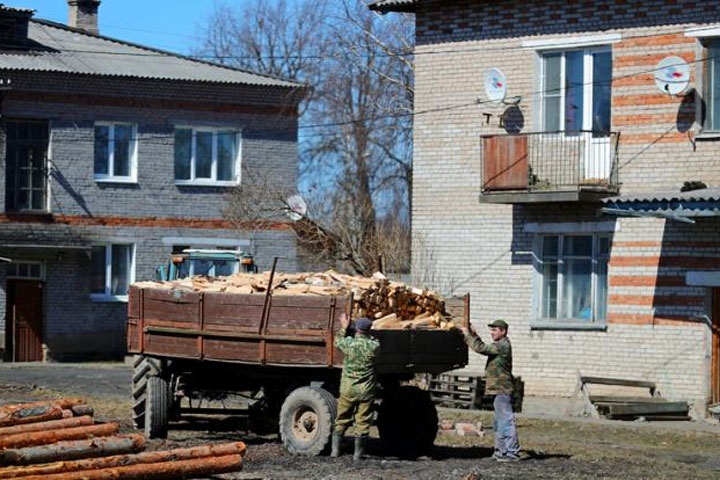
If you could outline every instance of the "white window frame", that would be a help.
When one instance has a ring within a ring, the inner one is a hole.
[[[18,261],[14,261],[9,264],[7,269],[6,279],[31,280],[37,280],[42,281],[45,277],[45,269],[44,262],[40,261],[28,261],[20,260]],[[22,276],[18,274],[11,274],[10,269],[21,264],[26,265],[39,265],[39,276],[33,276],[29,275],[27,276]]]
[[[117,245],[129,246],[131,249],[131,256],[129,268],[128,289],[131,284],[135,282],[136,252],[136,244],[118,241],[94,243],[93,247],[105,247],[105,293],[91,293],[90,296],[91,301],[98,302],[128,302],[128,295],[113,295],[110,293],[112,289],[111,280],[112,282],[112,246]]]
[[[612,53],[612,46],[607,44],[603,45],[594,45],[579,48],[570,44],[559,48],[545,49],[536,51],[539,58],[539,113],[539,123],[541,131],[559,132],[569,134],[578,134],[574,131],[566,132],[565,128],[566,124],[565,111],[566,88],[565,81],[567,52],[583,52],[583,114],[581,130],[586,131],[592,130],[593,84],[594,69],[593,64],[593,53]],[[560,89],[559,93],[560,99],[559,113],[560,126],[550,129],[545,124],[545,94],[544,90],[545,76],[545,56],[549,54],[557,54],[560,53]]]
[[[607,238],[610,244],[612,240],[612,234],[603,232],[568,232],[564,233],[552,232],[537,233],[534,240],[534,276],[533,295],[534,299],[533,312],[533,326],[559,328],[566,326],[573,326],[604,327],[607,323],[607,318],[598,318],[597,312],[599,307],[598,290],[598,273],[601,260],[610,261],[610,250],[605,256],[599,254],[599,238]],[[556,307],[559,311],[564,300],[564,289],[565,259],[574,257],[564,256],[564,238],[576,236],[592,236],[591,277],[592,316],[589,320],[578,318],[548,318],[542,316],[543,306],[545,301],[543,283],[543,244],[545,237],[558,237],[558,249],[557,264],[558,268],[557,285],[557,298]],[[607,314],[608,301],[606,297],[606,313]]]
[[[188,125],[175,125],[175,130],[185,129],[192,131],[191,144],[190,173],[190,179],[180,179],[174,178],[175,185],[210,186],[235,186],[239,185],[241,181],[242,135],[242,129],[230,126],[226,127],[208,127]],[[236,134],[235,149],[235,180],[217,180],[218,131],[231,131]],[[198,132],[207,132],[212,133],[212,153],[211,178],[196,178],[196,138]]]
[[[137,183],[138,144],[137,133],[137,124],[129,122],[121,122],[99,121],[94,123],[93,132],[93,139],[94,139],[96,127],[108,127],[108,173],[104,174],[95,172],[95,156],[93,153],[93,173],[95,182],[126,183]],[[117,176],[112,173],[114,170],[114,155],[115,151],[114,146],[115,127],[118,125],[131,126],[130,153],[130,175],[126,176]]]

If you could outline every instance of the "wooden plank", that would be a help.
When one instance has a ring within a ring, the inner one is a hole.
[[[645,397],[623,396],[616,396],[594,395],[590,395],[590,401],[594,403],[600,404],[611,403],[666,403],[667,399],[662,398],[658,397]]]
[[[168,334],[182,336],[200,336],[216,338],[224,338],[246,340],[255,340],[282,341],[292,343],[325,344],[326,340],[323,336],[315,335],[263,335],[251,333],[238,333],[202,331],[195,329],[185,329],[149,326],[145,328],[146,333]]]
[[[619,404],[608,405],[608,410],[610,415],[644,415],[668,413],[681,413],[686,414],[689,409],[687,402],[668,402],[666,403],[629,404],[623,405]]]
[[[582,376],[580,379],[582,383],[589,384],[595,384],[619,386],[623,386],[645,388],[655,389],[657,385],[653,382],[623,379],[600,377],[590,377]]]

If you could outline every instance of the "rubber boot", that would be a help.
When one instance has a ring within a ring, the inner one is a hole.
[[[366,443],[367,439],[367,436],[359,436],[355,437],[355,441],[354,445],[355,447],[354,451],[353,460],[357,461],[362,459],[365,452]]]
[[[342,433],[333,432],[331,439],[331,457],[336,458],[341,455]]]

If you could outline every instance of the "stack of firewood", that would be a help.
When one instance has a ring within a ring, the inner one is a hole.
[[[145,447],[145,439],[141,434],[118,435],[118,425],[114,423],[96,423],[93,418],[93,409],[81,400],[72,398],[45,402],[18,404],[0,407],[0,479],[39,480],[152,479],[200,478],[219,473],[241,471],[246,446],[241,442],[218,445],[210,445],[165,451],[141,452]]]
[[[201,292],[221,292],[239,294],[266,294],[269,287],[274,295],[302,295],[341,296],[353,294],[353,314],[355,318],[365,316],[374,320],[373,329],[431,328],[448,330],[456,327],[455,323],[445,309],[445,302],[437,293],[429,290],[412,287],[400,282],[390,281],[384,274],[377,272],[371,277],[351,276],[329,270],[321,273],[300,273],[296,274],[276,273],[270,286],[270,271],[257,274],[238,274],[222,277],[198,276],[166,282],[138,282],[137,287],[163,288],[168,289],[176,288]]]

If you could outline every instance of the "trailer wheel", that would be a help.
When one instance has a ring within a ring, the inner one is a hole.
[[[147,392],[144,431],[145,435],[149,438],[166,438],[167,434],[171,403],[171,397],[169,383],[163,377],[153,376],[147,379]]]
[[[162,370],[162,364],[160,360],[142,355],[135,355],[133,362],[132,393],[133,397],[133,423],[136,429],[144,429],[147,393],[147,383],[149,377],[159,375]]]
[[[280,413],[279,422],[281,438],[286,449],[292,454],[307,456],[316,456],[322,453],[328,445],[337,411],[336,399],[327,391],[321,388],[311,387],[301,387],[293,391],[284,401]]]
[[[393,456],[404,458],[416,458],[428,452],[433,445],[438,431],[438,417],[436,407],[431,401],[429,393],[414,387],[404,386],[387,392],[380,405],[377,424],[383,450]]]

